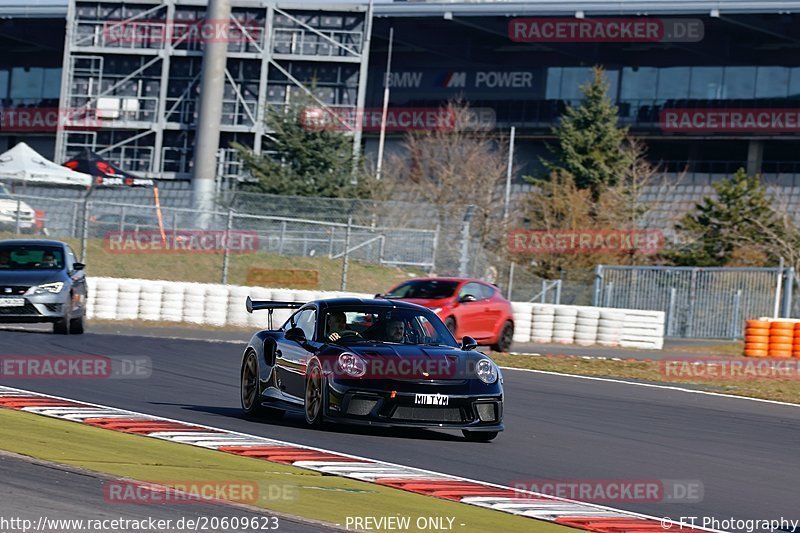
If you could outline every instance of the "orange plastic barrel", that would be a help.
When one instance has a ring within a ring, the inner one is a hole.
[[[770,338],[770,322],[765,320],[747,320],[745,326],[745,345],[744,352],[745,356],[754,357],[768,357]]]
[[[793,357],[800,358],[800,322],[795,323],[794,333],[795,333],[794,337],[793,348]]]
[[[769,341],[769,357],[792,357],[794,350],[794,341],[795,339],[794,332],[797,323],[777,320],[770,322]]]

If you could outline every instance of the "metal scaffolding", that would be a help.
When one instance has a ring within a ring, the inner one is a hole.
[[[68,118],[58,125],[55,160],[64,160],[75,152],[88,147],[121,167],[148,177],[164,179],[191,179],[199,100],[199,89],[205,30],[220,31],[217,21],[206,21],[206,2],[195,0],[142,0],[132,3],[115,0],[95,1],[69,0],[61,93],[61,107],[69,109]],[[365,98],[371,9],[363,4],[315,5],[311,2],[232,1],[231,19],[224,35],[228,43],[217,168],[220,179],[242,179],[241,167],[229,145],[235,141],[261,151],[263,140],[269,133],[264,124],[265,110],[271,106],[286,106],[305,93],[322,108],[362,108]],[[353,129],[355,151],[360,143],[360,131]]]

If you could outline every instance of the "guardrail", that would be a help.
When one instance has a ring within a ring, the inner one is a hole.
[[[88,298],[87,311],[89,319],[185,322],[218,326],[263,327],[266,321],[265,314],[247,314],[244,303],[247,296],[257,299],[296,302],[303,302],[325,298],[343,297],[372,298],[371,294],[352,292],[302,290],[119,278],[96,277],[88,279]],[[651,311],[512,302],[515,326],[514,342],[528,342],[631,347],[649,349],[663,348],[665,313],[657,311]],[[292,310],[274,310],[274,325],[281,324],[290,317]]]

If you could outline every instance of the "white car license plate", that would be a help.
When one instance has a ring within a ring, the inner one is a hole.
[[[444,406],[448,405],[449,400],[449,396],[438,394],[415,394],[415,404],[420,405],[440,406]]]
[[[21,298],[0,298],[0,307],[20,307],[25,305],[25,300]]]

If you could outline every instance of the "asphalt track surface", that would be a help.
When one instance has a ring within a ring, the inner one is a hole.
[[[798,504],[800,469],[796,446],[800,438],[800,406],[783,405],[649,387],[511,370],[505,371],[506,397],[505,430],[492,444],[465,443],[458,432],[418,431],[341,427],[322,432],[308,429],[300,418],[290,417],[278,422],[244,420],[239,411],[238,371],[243,344],[129,336],[97,332],[68,337],[4,327],[0,332],[0,355],[71,355],[75,354],[145,356],[152,358],[153,374],[145,380],[94,379],[26,380],[0,377],[0,384],[283,440],[505,485],[538,481],[613,480],[640,481],[681,479],[703,484],[702,501],[691,503],[666,503],[658,501],[609,502],[610,506],[675,519],[688,516],[747,519],[800,519]]]
[[[102,533],[102,528],[90,528],[88,521],[110,521],[114,520],[141,521],[149,527],[159,521],[171,520],[170,527],[163,530],[172,533],[181,533],[196,530],[185,526],[188,520],[211,525],[213,519],[232,518],[255,520],[257,524],[275,524],[276,518],[280,531],[301,532],[325,532],[331,529],[324,526],[271,515],[221,503],[194,502],[149,504],[115,503],[106,501],[104,484],[114,478],[82,470],[40,461],[31,462],[18,456],[0,454],[0,531],[22,531],[22,521],[31,521],[30,532],[43,520],[41,531],[88,531]],[[129,527],[113,528],[109,522],[105,531],[136,531],[138,527],[128,522]],[[215,529],[215,531],[242,531],[238,529]],[[83,521],[81,527],[75,522],[64,521]]]

